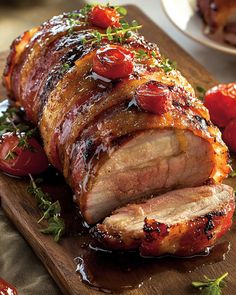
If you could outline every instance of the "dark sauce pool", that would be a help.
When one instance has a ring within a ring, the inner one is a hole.
[[[176,271],[182,274],[190,273],[204,266],[224,261],[230,249],[229,233],[226,238],[211,249],[207,249],[205,253],[201,253],[193,257],[182,258],[173,256],[157,257],[142,257],[136,252],[131,252],[111,251],[102,248],[97,242],[93,240],[89,233],[90,227],[82,218],[79,210],[73,201],[73,194],[70,188],[66,183],[62,175],[57,170],[50,166],[46,172],[38,176],[43,179],[41,186],[44,192],[48,192],[54,201],[59,200],[62,209],[61,216],[64,219],[66,228],[65,234],[60,243],[74,260],[74,271],[78,273],[78,279],[92,288],[99,291],[110,294],[115,293],[119,293],[136,288],[142,288],[147,284],[151,284],[152,280],[158,281],[158,279],[172,271]],[[7,101],[3,101],[0,105],[0,113],[5,110],[9,105]],[[235,224],[231,231],[236,231]]]

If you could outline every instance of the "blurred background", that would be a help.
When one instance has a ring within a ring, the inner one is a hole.
[[[236,57],[206,47],[188,38],[171,24],[164,12],[160,0],[105,0],[93,0],[95,1],[85,0],[0,0],[0,52],[8,49],[13,39],[19,35],[24,31],[34,26],[39,24],[53,16],[64,12],[79,8],[86,2],[105,3],[109,2],[110,4],[119,5],[133,4],[138,6],[145,13],[173,39],[182,46],[185,50],[202,64],[212,74],[221,82],[230,82],[236,80]]]

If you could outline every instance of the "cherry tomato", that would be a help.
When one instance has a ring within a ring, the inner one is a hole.
[[[223,139],[231,151],[236,152],[236,118],[230,122],[226,127],[223,132]]]
[[[0,278],[0,294],[3,295],[16,295],[18,294],[15,288],[13,287],[8,283],[4,280]]]
[[[91,24],[105,29],[109,27],[110,26],[116,27],[120,27],[120,22],[119,24],[120,16],[120,15],[116,10],[112,8],[99,6],[95,6],[89,14],[89,15],[88,19]]]
[[[19,136],[12,133],[6,133],[2,138],[0,145],[0,169],[7,173],[17,176],[24,176],[30,174],[28,173],[34,174],[38,174],[46,170],[48,166],[48,160],[46,156],[42,147],[35,138],[30,138],[26,140],[30,147],[19,147]]]
[[[105,47],[98,49],[93,59],[93,71],[99,75],[110,79],[114,79],[123,78],[129,76],[133,71],[133,66],[134,68],[133,62],[134,54],[129,50],[120,46],[112,46],[110,45]]]
[[[137,88],[136,92],[136,96],[135,96],[137,103],[143,110],[160,115],[167,112],[171,109],[172,105],[172,103],[171,92],[167,86],[161,83],[159,83],[155,81],[150,81],[149,83],[143,84]]]
[[[220,127],[225,127],[232,119],[236,118],[236,82],[232,83],[226,84],[221,84],[212,88],[212,89],[208,90],[205,96],[205,100],[204,104],[209,110],[212,122]]]

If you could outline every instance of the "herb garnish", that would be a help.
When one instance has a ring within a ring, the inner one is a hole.
[[[68,63],[64,63],[63,65],[62,63],[61,70],[62,75],[63,74],[69,70],[70,66]]]
[[[163,69],[165,73],[167,73],[171,71],[176,69],[177,67],[177,63],[174,61],[172,61],[167,58],[165,59],[161,59],[163,60],[159,63],[158,63],[157,67],[161,68]]]
[[[206,281],[202,282],[200,281],[196,281],[192,282],[192,286],[199,289],[199,290],[203,292],[204,295],[221,295],[222,293],[222,288],[223,288],[225,284],[224,279],[228,276],[228,272],[227,272],[223,274],[223,275],[216,279],[210,279],[206,276],[204,276],[204,277]]]
[[[44,219],[48,221],[48,227],[42,229],[39,231],[45,234],[51,234],[54,236],[54,240],[57,242],[60,240],[65,231],[65,227],[64,220],[60,217],[61,209],[59,201],[52,202],[51,199],[50,195],[48,193],[44,193],[42,189],[36,184],[41,183],[41,180],[39,179],[34,180],[31,174],[29,174],[30,180],[30,184],[28,188],[28,192],[35,197],[40,209],[44,212],[43,213],[42,217],[38,220],[38,223],[41,223]]]
[[[149,56],[147,52],[142,49],[137,50],[139,51],[135,51],[135,57],[140,60],[145,60],[149,58]]]
[[[4,159],[4,160],[8,160],[7,161],[15,159],[15,157],[18,155],[13,151],[9,150]]]
[[[104,39],[108,39],[109,41],[113,41],[119,43],[124,43],[132,34],[132,32],[137,32],[138,29],[142,28],[142,25],[139,25],[135,20],[130,24],[124,21],[121,21],[121,27],[109,27],[107,28],[105,33],[100,33],[100,32],[96,30],[92,31],[90,35],[84,38],[82,41],[83,44],[89,43],[94,44],[99,43]]]
[[[19,141],[17,146],[26,149],[30,149],[28,150],[33,151],[33,147],[29,144],[28,139],[36,135],[37,133],[37,128],[33,128],[30,124],[26,124],[21,122],[21,118],[24,116],[24,112],[20,109],[15,107],[10,106],[7,110],[2,112],[2,116],[0,118],[0,137],[9,132],[14,134],[18,136],[19,137]],[[9,151],[6,157],[6,160],[14,159],[17,154],[12,150],[10,151]]]
[[[118,13],[122,16],[123,16],[127,15],[127,11],[125,7],[117,6],[115,6],[114,9],[117,10]]]
[[[206,89],[201,86],[196,86],[196,89],[199,94],[198,98],[201,100],[203,100],[206,92]]]

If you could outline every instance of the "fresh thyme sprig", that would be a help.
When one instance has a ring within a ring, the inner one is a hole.
[[[158,67],[163,69],[165,73],[167,73],[171,71],[176,69],[177,67],[177,63],[174,61],[169,60],[171,59],[165,58],[167,59],[162,59],[160,63],[158,63],[157,67]]]
[[[141,26],[143,25],[139,25],[135,20],[130,24],[122,21],[121,23],[121,27],[109,27],[107,28],[105,33],[102,33],[96,30],[92,31],[90,35],[84,38],[82,41],[84,44],[88,43],[92,44],[99,43],[104,39],[108,39],[109,41],[113,41],[119,43],[124,43],[127,39],[131,37],[133,31],[134,32],[138,32],[136,31],[143,27]]]
[[[222,293],[222,288],[223,288],[225,284],[224,279],[228,276],[228,272],[227,272],[223,274],[223,275],[216,279],[210,279],[206,276],[204,276],[205,280],[204,282],[200,281],[196,281],[192,282],[192,286],[202,291],[202,294],[207,295],[221,295]]]
[[[37,187],[37,183],[40,183],[40,180],[34,180],[31,174],[29,174],[30,180],[30,184],[28,188],[28,192],[35,197],[40,209],[43,211],[42,217],[38,220],[38,223],[41,223],[44,219],[48,221],[48,225],[47,227],[40,230],[40,232],[44,233],[45,234],[51,234],[54,236],[54,240],[57,242],[60,240],[65,231],[65,226],[64,221],[60,216],[61,211],[61,207],[59,201],[52,202],[50,197],[48,193],[44,193],[42,189],[38,186]]]
[[[162,68],[163,69],[165,73],[167,73],[173,70],[176,70],[177,69],[177,65],[176,61],[173,61],[167,58],[162,58],[161,61],[157,61],[159,62],[155,65],[159,68]],[[156,60],[158,57],[155,51],[152,51],[151,53],[152,57],[154,57]]]
[[[29,124],[22,123],[21,117],[22,118],[24,114],[22,110],[18,108],[10,106],[6,111],[2,112],[2,114],[0,117],[0,137],[9,132],[13,133],[19,137],[19,141],[17,145],[19,147],[33,151],[33,147],[29,144],[28,139],[36,135],[37,133],[37,128],[34,128]],[[15,158],[18,155],[13,151],[15,150],[10,150],[6,156],[6,160],[10,160]]]
[[[145,51],[142,49],[138,49],[138,50],[133,53],[135,53],[135,57],[139,60],[145,60],[149,58],[149,54]]]

